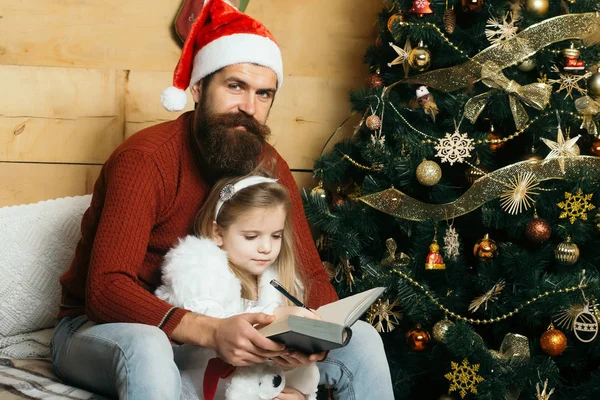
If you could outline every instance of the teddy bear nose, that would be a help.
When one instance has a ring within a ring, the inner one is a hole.
[[[282,381],[282,379],[280,375],[275,375],[273,378],[273,387],[279,387]]]

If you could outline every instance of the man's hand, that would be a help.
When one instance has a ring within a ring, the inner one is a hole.
[[[290,368],[304,365],[324,360],[326,358],[327,352],[317,353],[309,355],[304,354],[300,352],[291,351],[293,352],[286,352],[279,356],[272,359],[273,362],[279,365],[284,368]]]
[[[267,325],[274,321],[274,316],[262,313],[251,313],[238,315],[227,318],[215,318],[189,312],[185,315],[180,324],[176,327],[171,336],[173,340],[212,349],[225,361],[235,366],[246,366],[255,363],[261,363],[270,358],[274,358],[284,353],[285,346],[266,338],[255,329],[254,325]]]
[[[274,400],[305,400],[306,398],[302,393],[295,389],[289,387],[285,387],[283,390]]]
[[[266,338],[255,329],[254,325],[267,325],[273,321],[275,317],[262,313],[252,313],[248,314],[243,314],[223,319],[217,320],[217,326],[214,332],[214,348],[221,359],[235,366],[246,366],[251,364],[264,362],[270,358],[276,357],[280,355],[284,352],[284,346]]]

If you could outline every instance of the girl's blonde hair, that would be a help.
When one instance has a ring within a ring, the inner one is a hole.
[[[290,213],[291,209],[291,201],[286,187],[278,183],[267,182],[252,185],[238,191],[228,200],[223,203],[216,218],[216,223],[222,230],[226,230],[243,214],[253,208],[274,208],[282,205],[286,213],[280,253],[276,261],[280,283],[293,295],[298,298],[303,298],[296,273]],[[196,218],[195,225],[195,231],[198,236],[212,238],[216,209],[222,189],[229,184],[233,185],[250,176],[269,176],[264,170],[260,169],[247,176],[222,179],[213,186]],[[252,277],[245,274],[235,265],[229,263],[230,270],[240,279],[242,287],[242,297],[248,299],[252,297],[253,289],[256,285]],[[292,304],[286,299],[286,304]]]

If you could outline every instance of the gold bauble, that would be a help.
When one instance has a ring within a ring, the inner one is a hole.
[[[417,71],[423,71],[429,68],[431,64],[431,57],[430,53],[424,45],[422,41],[420,41],[417,47],[414,48],[409,52],[408,59],[409,66],[413,69]]]
[[[448,329],[454,325],[454,323],[446,318],[445,319],[438,322],[434,325],[432,333],[433,333],[433,338],[437,341],[441,343],[445,343],[446,339],[446,335],[448,331]]]
[[[488,173],[487,169],[481,166],[476,167],[478,168],[470,167],[465,171],[465,177],[468,184],[471,185],[478,179],[484,176]]]
[[[600,72],[598,70],[594,73],[588,78],[587,83],[587,88],[588,94],[595,98],[595,99],[599,99],[600,97]]]
[[[436,162],[428,160],[423,160],[418,166],[416,170],[416,177],[419,182],[423,185],[428,186],[432,186],[436,184],[440,181],[442,173],[440,166]]]
[[[563,264],[575,264],[578,260],[580,253],[578,246],[575,243],[571,242],[571,239],[568,235],[566,241],[559,243],[555,250],[555,256],[556,260]]]
[[[486,138],[486,140],[487,140],[491,142],[489,148],[493,151],[495,151],[501,148],[505,145],[505,142],[501,141],[499,140],[501,140],[500,136],[499,136],[494,133],[494,129],[492,125]]]
[[[482,261],[486,261],[494,258],[498,256],[499,252],[499,248],[497,244],[494,240],[489,237],[489,234],[486,233],[484,237],[475,244],[474,247],[473,252],[476,257]]]
[[[372,115],[368,117],[367,116],[366,122],[365,122],[368,129],[373,130],[378,130],[381,126],[381,119],[376,115]]]
[[[426,350],[429,345],[431,337],[429,333],[419,325],[409,331],[406,336],[407,343],[410,349],[414,351],[422,351]]]
[[[403,22],[404,18],[402,14],[398,13],[394,14],[388,19],[387,26],[389,32],[392,33],[393,25],[400,22]]]
[[[548,12],[549,6],[549,0],[525,0],[525,9],[528,13],[533,14],[539,16],[543,16]]]
[[[455,400],[455,398],[449,395],[444,395],[440,396],[438,400]]]
[[[516,66],[519,70],[524,72],[528,72],[532,70],[536,67],[536,62],[534,58],[528,58]]]
[[[597,211],[594,217],[594,221],[596,225],[596,229],[600,232],[600,211]]]
[[[551,356],[557,356],[563,353],[566,348],[567,344],[567,339],[565,335],[559,330],[552,326],[540,337],[540,345],[543,351],[547,354]]]

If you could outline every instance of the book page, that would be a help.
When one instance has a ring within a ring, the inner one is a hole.
[[[327,304],[318,308],[316,311],[326,321],[336,323],[345,326],[350,326],[368,309],[371,304],[377,300],[386,289],[385,287],[378,287],[344,298],[332,303]]]

